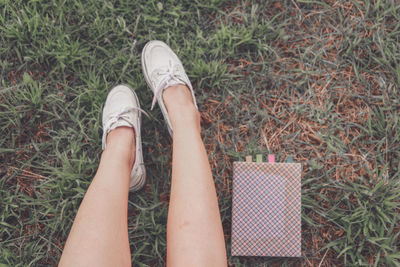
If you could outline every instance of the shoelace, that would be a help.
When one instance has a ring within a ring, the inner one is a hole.
[[[111,128],[113,124],[122,119],[123,119],[129,123],[133,128],[134,126],[129,120],[128,113],[135,110],[144,114],[149,118],[149,115],[142,109],[138,107],[128,107],[130,108],[125,108],[123,109],[119,112],[114,115],[111,116],[104,128],[104,131],[109,131]]]
[[[169,81],[173,80],[177,82],[174,84],[170,84],[170,86],[178,84],[185,84],[187,83],[183,82],[181,78],[174,73],[174,71],[171,60],[170,62],[169,60],[169,66],[167,70],[163,71],[164,70],[157,71],[159,76],[164,76],[159,84],[155,89],[154,95],[151,107],[151,110],[153,110],[155,104],[158,98],[161,94],[162,92],[165,88]]]

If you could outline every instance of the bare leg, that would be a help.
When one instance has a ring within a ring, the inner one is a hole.
[[[186,86],[178,85],[170,87],[164,91],[163,98],[169,114],[173,128],[173,150],[172,173],[172,184],[167,229],[167,266],[227,266],[225,243],[215,188],[213,179],[205,148],[200,135],[200,116],[192,101],[190,92]]]
[[[60,261],[59,266],[131,266],[131,258],[128,235],[127,218],[127,212],[130,174],[135,158],[135,149],[134,132],[132,128],[124,127],[119,127],[109,133],[107,139],[107,146],[102,155],[98,170],[80,206],[67,241]]]

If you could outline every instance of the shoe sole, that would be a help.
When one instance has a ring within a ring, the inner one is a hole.
[[[143,170],[143,174],[140,179],[135,185],[129,187],[131,192],[139,190],[144,186],[146,179],[146,171],[144,167]],[[142,162],[138,164],[142,164],[144,165],[143,151],[142,148],[141,131],[141,127],[140,126],[139,132],[138,139],[138,144],[136,144],[136,145],[141,152],[141,156]],[[136,93],[133,92],[133,94],[138,104],[139,108],[140,108],[139,100],[136,94]],[[139,125],[141,126],[142,120],[142,116],[140,112],[138,112],[139,114]],[[131,91],[133,91],[130,86],[124,85],[131,89]],[[136,132],[135,135],[137,134]]]

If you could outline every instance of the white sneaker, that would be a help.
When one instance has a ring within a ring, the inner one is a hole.
[[[133,90],[127,86],[123,85],[118,85],[110,91],[107,97],[103,111],[103,126],[102,149],[106,149],[106,142],[107,134],[115,128],[123,126],[131,127],[135,130],[136,144],[136,153],[135,162],[131,172],[130,183],[130,191],[135,191],[140,189],[144,184],[146,175],[143,160],[141,137],[141,133],[140,129],[141,125],[141,112],[145,113],[140,107],[138,98]]]
[[[162,96],[163,90],[170,86],[181,84],[186,85],[190,90],[192,94],[194,103],[197,108],[194,92],[192,86],[181,62],[177,56],[168,45],[160,41],[155,40],[147,43],[143,49],[142,54],[142,67],[145,79],[148,85],[153,92],[154,96],[151,109],[153,109],[156,101],[158,102],[167,125],[169,132],[172,137],[172,126]]]

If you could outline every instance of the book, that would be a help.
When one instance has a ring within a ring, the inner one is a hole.
[[[259,256],[282,257],[301,257],[301,163],[276,163],[254,162],[233,162],[233,187],[232,210],[232,243],[231,252],[233,256]]]

